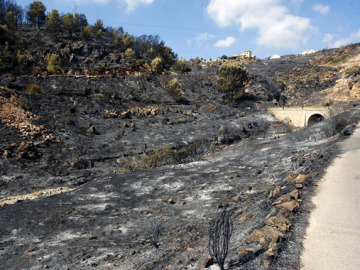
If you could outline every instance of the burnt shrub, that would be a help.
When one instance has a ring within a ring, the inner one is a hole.
[[[228,252],[230,241],[231,236],[233,232],[233,223],[231,219],[231,211],[225,209],[219,214],[210,222],[209,231],[209,251],[211,256],[215,259],[219,266],[221,270],[224,270],[225,259],[226,259]]]
[[[330,137],[340,133],[342,135],[343,132],[349,124],[349,120],[347,117],[339,115],[335,117],[326,123],[325,130],[326,136]]]

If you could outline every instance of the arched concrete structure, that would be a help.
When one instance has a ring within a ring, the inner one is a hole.
[[[282,108],[278,107],[274,107],[268,108],[268,112],[274,116],[274,117],[280,121],[286,122],[291,125],[298,127],[305,127],[309,125],[313,124],[321,120],[328,119],[333,116],[330,107],[286,107]]]
[[[324,120],[325,119],[323,115],[319,114],[314,114],[310,117],[309,118],[307,122],[307,126],[311,126],[312,125],[320,122]]]

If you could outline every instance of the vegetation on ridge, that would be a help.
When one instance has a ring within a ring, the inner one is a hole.
[[[25,73],[33,74],[47,70],[47,55],[57,54],[61,64],[62,72],[68,72],[71,68],[79,66],[83,69],[89,69],[90,63],[95,61],[96,56],[100,53],[102,57],[110,55],[112,65],[150,65],[154,59],[161,58],[164,67],[169,67],[175,63],[177,56],[158,36],[144,35],[136,37],[124,31],[122,27],[115,29],[111,27],[105,27],[100,19],[93,25],[89,25],[85,15],[68,13],[62,16],[55,8],[46,15],[46,6],[40,1],[34,1],[29,6],[27,12],[11,0],[0,0],[0,72]],[[80,46],[90,48],[80,53],[77,43],[81,42]],[[18,53],[23,56],[21,64],[17,57]],[[38,50],[38,46],[45,47],[44,53]],[[33,33],[28,36],[29,31]]]

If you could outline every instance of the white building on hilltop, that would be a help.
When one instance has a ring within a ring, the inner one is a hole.
[[[243,51],[241,55],[242,56],[245,58],[249,58],[248,59],[252,58],[252,52],[249,50],[245,50],[247,51]]]
[[[309,55],[317,52],[319,50],[314,49],[310,49],[308,50],[304,50],[302,53],[303,56]]]
[[[256,56],[251,54],[253,53],[249,50],[245,50],[247,51],[243,51],[241,54],[230,57],[233,59],[256,59]]]
[[[273,55],[269,58],[272,60],[273,59],[281,59],[282,56],[277,54]]]

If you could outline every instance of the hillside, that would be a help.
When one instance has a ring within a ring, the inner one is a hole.
[[[102,269],[203,269],[213,263],[208,256],[208,223],[223,209],[231,209],[235,228],[227,261],[227,269],[299,269],[299,256],[312,192],[317,180],[336,154],[336,142],[350,133],[359,118],[359,111],[353,109],[359,102],[359,65],[360,43],[338,49],[324,50],[310,56],[288,56],[278,60],[241,61],[247,72],[247,80],[243,82],[245,95],[238,99],[231,99],[217,88],[221,64],[240,60],[201,61],[197,59],[185,62],[187,70],[179,70],[176,54],[156,37],[146,36],[135,38],[126,33],[102,29],[103,35],[91,34],[85,40],[81,33],[53,32],[23,24],[15,31],[2,31],[0,83],[0,154],[0,256],[5,269],[69,268]],[[266,112],[267,106],[330,105],[343,107],[348,112],[302,130],[297,130],[278,121]],[[154,70],[154,60],[158,57],[162,59],[162,71]],[[50,55],[56,55],[53,65],[49,69]]]

